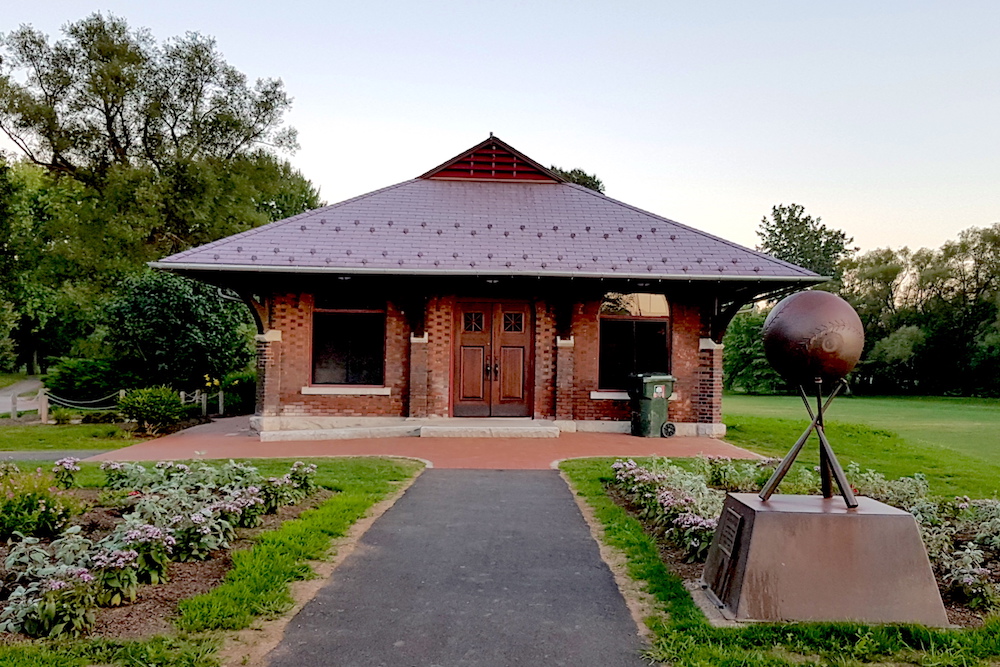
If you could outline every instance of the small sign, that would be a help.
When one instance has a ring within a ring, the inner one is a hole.
[[[654,385],[654,398],[665,398],[665,385]]]

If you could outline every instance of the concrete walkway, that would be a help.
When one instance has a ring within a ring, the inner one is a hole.
[[[419,458],[438,468],[481,469],[549,469],[554,462],[568,458],[603,456],[625,457],[639,456],[691,457],[700,454],[738,458],[760,458],[755,454],[716,439],[704,437],[642,438],[621,434],[599,433],[563,433],[559,438],[509,438],[403,437],[344,440],[262,442],[250,432],[247,416],[221,419],[167,436],[90,457],[88,461],[120,460],[127,461],[147,461],[201,458],[209,459],[246,458],[289,458],[380,455]]]
[[[638,654],[643,647],[634,622],[565,483],[555,471],[430,471],[426,471],[397,503],[370,528],[324,589],[292,620],[280,645],[271,653],[270,667],[377,667],[445,666],[449,667],[504,666],[641,667],[648,664]]]

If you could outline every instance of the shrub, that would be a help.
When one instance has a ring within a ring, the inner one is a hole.
[[[50,412],[50,417],[58,425],[63,425],[70,424],[72,420],[81,417],[78,413],[71,409],[62,407],[54,407]]]
[[[225,414],[230,415],[253,414],[256,408],[256,371],[247,371],[226,374],[221,380],[220,387],[225,393]]]
[[[119,402],[119,409],[124,418],[136,421],[142,429],[148,433],[153,434],[168,426],[175,424],[184,416],[184,408],[177,393],[165,386],[131,390]]]
[[[0,476],[0,540],[6,540],[16,532],[31,536],[50,537],[59,533],[68,523],[71,517],[81,511],[78,503],[55,488],[55,480],[51,475],[43,473],[40,468],[35,473],[14,473]]]
[[[56,396],[76,401],[97,399],[112,394],[121,388],[122,380],[113,369],[109,361],[97,359],[82,359],[62,357],[55,360],[42,380],[47,389]]]
[[[114,424],[121,420],[121,415],[115,410],[97,410],[84,412],[81,418],[81,423],[88,424]]]

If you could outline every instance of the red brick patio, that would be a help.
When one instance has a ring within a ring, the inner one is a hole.
[[[194,459],[263,458],[293,458],[339,456],[397,456],[421,459],[438,468],[477,469],[547,469],[561,459],[599,456],[632,457],[646,456],[691,457],[701,454],[737,458],[760,458],[756,454],[716,439],[702,437],[640,438],[622,434],[596,433],[563,433],[559,438],[455,438],[409,437],[263,442],[249,433],[247,417],[223,419],[129,447],[89,457],[87,461],[119,460],[140,461]]]

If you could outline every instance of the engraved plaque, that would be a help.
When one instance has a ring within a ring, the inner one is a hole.
[[[727,558],[732,558],[732,552],[736,544],[739,533],[743,520],[742,516],[731,508],[726,508],[722,515],[719,528],[720,534],[718,545],[720,550],[724,553]]]

